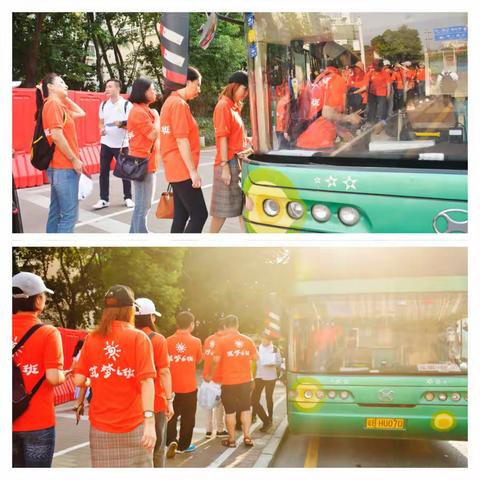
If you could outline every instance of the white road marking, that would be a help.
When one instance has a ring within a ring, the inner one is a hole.
[[[224,452],[215,460],[205,468],[218,468],[237,450],[239,446],[243,444],[242,442],[239,442],[235,448],[226,448],[225,452]],[[251,426],[251,434],[262,424],[258,419],[257,422]],[[285,400],[285,395],[282,395],[274,404],[274,410],[281,402]]]
[[[68,448],[55,453],[54,453],[53,457],[55,458],[56,457],[61,456],[81,448],[83,448],[87,446],[89,446],[90,442],[83,442],[85,443],[78,444]]]

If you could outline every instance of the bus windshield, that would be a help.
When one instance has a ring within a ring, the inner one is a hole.
[[[388,166],[399,160],[430,160],[433,166],[445,160],[458,161],[459,168],[464,168],[467,157],[467,14],[459,13],[337,13],[268,12],[255,14],[256,48],[249,61],[253,86],[251,93],[252,128],[254,146],[257,153],[288,157],[311,157],[311,162],[321,162],[322,157],[378,159]]]
[[[305,298],[294,305],[289,313],[289,371],[331,374],[363,374],[428,375],[467,374],[467,303],[466,292],[433,292],[435,293],[369,294],[331,295]]]

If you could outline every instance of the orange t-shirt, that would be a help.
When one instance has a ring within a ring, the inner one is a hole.
[[[30,392],[43,375],[47,369],[63,369],[63,354],[61,336],[58,330],[50,325],[45,325],[34,333],[16,353],[13,359],[22,371],[24,382],[27,392]],[[53,386],[45,379],[41,386],[31,400],[28,409],[17,419],[13,423],[12,428],[14,432],[46,429],[55,426],[55,416]],[[22,313],[12,315],[12,349],[29,329],[41,321],[31,313]]]
[[[379,71],[374,70],[369,72],[368,76],[369,80],[369,93],[378,96],[387,96],[387,86],[391,83],[390,75],[387,71],[383,70]]]
[[[233,102],[229,97],[222,96],[216,105],[213,116],[213,122],[215,130],[216,140],[216,149],[215,166],[220,165],[222,160],[220,151],[219,142],[219,137],[227,137],[228,151],[228,160],[232,159],[235,154],[245,149],[246,133],[243,121],[241,117],[240,107]]]
[[[74,372],[90,378],[93,394],[89,412],[90,424],[101,431],[115,433],[123,433],[132,431],[144,421],[141,394],[141,381],[150,378],[154,379],[156,375],[153,359],[153,353],[152,344],[145,333],[122,321],[113,321],[112,326],[112,331],[106,338],[94,333],[87,336],[77,365]]]
[[[407,90],[414,88],[415,84],[416,71],[412,69],[409,69],[406,73],[407,86]]]
[[[252,380],[251,361],[256,359],[256,348],[254,342],[248,337],[237,332],[228,333],[220,338],[217,342],[214,351],[214,356],[220,356],[219,368],[221,369],[221,385],[234,385],[246,383]]]
[[[198,167],[200,156],[200,141],[198,124],[192,115],[188,104],[177,92],[173,92],[166,100],[161,110],[160,117],[161,130],[160,141],[161,156],[164,164],[166,180],[169,182],[178,182],[190,179],[190,175],[186,166],[181,156],[176,140],[179,138],[186,138],[189,140],[192,158],[195,168]]]
[[[341,113],[344,112],[347,86],[346,82],[334,67],[328,67],[323,73],[318,76],[313,87],[309,117],[310,118],[314,117],[324,106],[328,106]],[[336,136],[336,127],[334,123],[320,116],[297,138],[297,147],[314,149],[323,148],[329,148],[333,147]]]
[[[425,68],[419,68],[416,73],[416,77],[417,81],[425,81]]]
[[[129,154],[136,157],[149,159],[148,166],[148,172],[156,172],[156,164],[155,159],[156,155],[155,148],[155,142],[147,138],[152,132],[154,128],[154,115],[147,104],[133,104],[127,120],[127,127],[129,142]]]
[[[349,86],[353,88],[358,89],[368,86],[368,78],[364,71],[360,68],[356,66],[352,67],[352,71],[349,82]],[[362,97],[362,103],[366,105],[368,98],[368,93],[366,90],[360,94]]]
[[[154,412],[167,412],[167,403],[166,394],[161,381],[161,377],[159,373],[161,369],[169,367],[168,350],[166,340],[164,336],[154,331],[154,335],[150,339],[152,344],[154,357],[154,363],[157,374],[155,381],[155,397]],[[148,337],[152,332],[151,328],[146,327],[142,329]]]
[[[217,342],[219,342],[224,335],[225,337],[225,332],[220,331],[208,337],[207,338],[204,343],[204,357],[203,378],[205,378],[210,371],[212,360],[215,353],[215,349]],[[212,379],[216,383],[221,383],[221,369],[219,364]]]
[[[290,93],[287,87],[281,97],[278,99],[276,107],[276,123],[275,128],[276,132],[282,133],[286,131],[287,129],[288,112],[290,103]]]
[[[42,113],[42,121],[46,137],[50,145],[53,141],[51,130],[57,128],[62,129],[65,138],[71,150],[78,158],[80,153],[75,123],[66,106],[56,99],[48,98],[44,105]],[[51,168],[64,169],[73,169],[72,163],[58,147],[55,147],[54,153],[50,165]]]
[[[172,390],[176,393],[189,393],[197,390],[196,373],[196,364],[202,360],[202,347],[200,339],[186,332],[178,331],[167,339],[168,350],[170,365],[170,369],[172,377]]]
[[[395,86],[397,90],[403,90],[404,88],[404,79],[402,71],[398,70],[395,70],[392,75],[392,82],[395,83]]]

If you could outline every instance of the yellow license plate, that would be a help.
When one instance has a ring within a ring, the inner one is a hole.
[[[371,429],[392,430],[404,430],[406,424],[405,419],[399,418],[366,418],[365,425],[366,429]]]

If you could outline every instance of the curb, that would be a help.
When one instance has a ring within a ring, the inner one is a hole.
[[[273,462],[276,453],[286,433],[288,426],[288,420],[286,415],[285,417],[279,425],[275,431],[265,447],[257,460],[253,466],[253,468],[265,468],[270,467]]]

